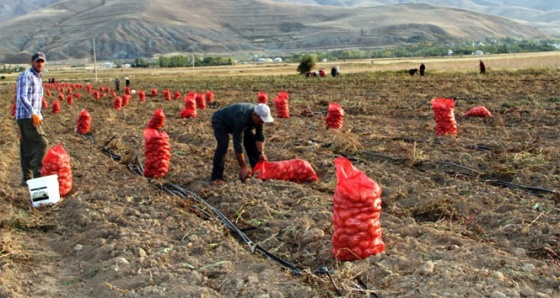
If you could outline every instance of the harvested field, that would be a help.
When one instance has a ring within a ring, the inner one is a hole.
[[[341,77],[308,78],[294,75],[219,75],[186,69],[157,73],[135,70],[130,82],[134,90],[158,88],[159,95],[140,103],[136,94],[123,110],[115,110],[110,93],[96,101],[84,88],[75,90],[83,95],[71,105],[61,101],[61,112],[53,115],[49,110],[59,91],[46,98],[50,107],[44,110],[45,128],[52,147],[60,142],[71,157],[73,190],[56,206],[32,208],[28,189],[20,186],[18,127],[10,113],[14,95],[13,83],[0,86],[0,94],[3,106],[0,169],[0,297],[52,296],[65,297],[396,297],[558,297],[560,293],[560,147],[560,72],[557,67],[521,68],[495,67],[492,63],[486,76],[477,75],[475,59],[469,68],[455,69],[444,62],[427,63],[427,76],[408,76],[409,63],[364,71],[341,67]],[[179,118],[184,100],[163,100],[163,89],[182,93],[212,91],[221,107],[236,102],[257,102],[257,91],[267,92],[274,117],[274,98],[280,90],[288,93],[291,118],[276,118],[274,123],[265,127],[267,154],[271,162],[299,158],[310,161],[320,180],[307,183],[251,179],[244,184],[237,180],[237,166],[233,154],[228,154],[226,186],[213,186],[209,181],[215,142],[209,120],[215,108],[199,109],[196,118]],[[381,223],[386,252],[360,261],[338,262],[331,255],[333,227],[333,196],[337,183],[333,159],[342,155],[382,187]],[[163,129],[170,136],[171,166],[166,177],[150,181],[129,170],[142,163],[144,154],[143,130],[157,108],[162,108],[167,118]],[[432,97],[454,97],[457,136],[436,136]],[[345,111],[343,129],[326,129],[325,114],[330,102],[338,102]],[[92,117],[92,131],[85,137],[74,132],[78,115],[85,108]],[[88,74],[59,71],[45,74],[85,85]],[[474,106],[484,106],[494,115],[490,119],[464,116]],[[219,219],[216,209],[248,238],[241,237]],[[184,197],[161,190],[170,184],[181,187]],[[113,87],[106,73],[101,82],[92,84],[95,90],[101,86]],[[258,247],[246,244],[247,238]]]

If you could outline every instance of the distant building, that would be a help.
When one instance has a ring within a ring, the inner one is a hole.
[[[482,55],[485,53],[483,51],[479,50],[478,50],[473,53],[476,55]]]
[[[111,62],[106,62],[102,64],[102,68],[114,68],[115,66],[115,64]]]
[[[450,48],[448,51],[448,56],[453,56],[453,52]]]
[[[278,57],[276,58],[275,59],[274,57],[273,62],[278,63],[282,62],[283,61],[282,58]]]

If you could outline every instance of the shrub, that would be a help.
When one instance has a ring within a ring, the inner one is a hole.
[[[302,58],[297,70],[300,74],[305,74],[305,73],[310,71],[315,67],[316,63],[316,56],[314,55],[304,55]]]

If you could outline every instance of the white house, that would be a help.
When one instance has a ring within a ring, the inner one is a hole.
[[[114,68],[115,66],[115,64],[111,62],[106,62],[102,64],[102,68]]]
[[[276,58],[275,59],[274,57],[273,62],[278,63],[282,62],[282,58],[278,57]]]
[[[483,51],[479,50],[477,50],[477,52],[476,50],[474,54],[477,55],[483,55],[484,54]]]

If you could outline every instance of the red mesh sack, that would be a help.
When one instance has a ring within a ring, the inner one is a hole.
[[[73,94],[74,98],[79,99],[81,99],[82,95],[82,94],[77,92]]]
[[[86,87],[86,89],[87,93],[91,93],[92,91],[92,85],[91,84],[87,84]]]
[[[146,96],[144,91],[143,90],[139,90],[138,93],[139,101],[141,102],[145,102]]]
[[[64,95],[64,93],[60,92],[58,95],[58,100],[60,101],[64,101],[65,100]]]
[[[164,98],[166,101],[170,101],[171,99],[171,95],[170,90],[166,89],[164,91],[163,89],[163,94]]]
[[[329,105],[327,114],[326,119],[327,129],[338,129],[342,128],[343,124],[344,111],[343,110],[340,104],[336,103],[330,103]]]
[[[127,95],[131,95],[131,91],[130,87],[126,86],[125,89],[125,94]]]
[[[178,91],[175,91],[174,94],[174,100],[176,100],[180,99],[181,95],[182,94]]]
[[[68,95],[66,99],[68,104],[71,105],[73,104],[74,99],[72,95],[70,95],[72,94]]]
[[[76,131],[80,134],[85,134],[89,132],[90,131],[91,123],[91,117],[89,113],[86,109],[83,109],[79,115],[78,117]]]
[[[115,97],[113,104],[114,109],[119,110],[121,110],[123,105],[122,104],[122,98],[120,97]]]
[[[158,108],[153,114],[149,122],[146,127],[146,128],[159,129],[163,128],[165,121],[166,118],[162,108]]]
[[[286,92],[279,92],[278,96],[274,99],[274,102],[277,113],[277,117],[280,118],[289,118],[290,116],[288,102],[288,96]]]
[[[492,115],[491,113],[486,107],[482,106],[478,106],[471,108],[469,111],[464,114],[465,116],[478,117],[492,117]]]
[[[42,162],[41,176],[58,175],[59,189],[60,196],[63,197],[67,195],[71,191],[72,187],[72,173],[70,161],[70,157],[60,143],[58,143],[57,146],[49,148]]]
[[[197,116],[197,112],[195,99],[193,95],[194,94],[189,94],[184,97],[184,108],[180,113],[180,117],[183,118],[196,118]]]
[[[258,95],[258,103],[261,104],[259,103],[267,104],[268,102],[268,94],[264,92],[260,92],[259,90]]]
[[[121,96],[122,100],[122,105],[123,107],[128,105],[130,101],[130,95],[124,94]]]
[[[100,94],[98,90],[94,90],[93,92],[93,96],[95,100],[98,100],[100,98]]]
[[[209,90],[209,91],[206,92],[205,97],[206,103],[210,103],[214,102],[214,96],[213,92]]]
[[[196,105],[197,109],[206,109],[206,104],[205,95],[201,93],[197,93],[195,96]]]
[[[45,90],[47,96],[50,97],[52,96],[50,90],[46,89],[48,90]]]
[[[151,95],[152,97],[156,97],[158,93],[158,92],[156,88],[152,88],[151,91]]]
[[[309,162],[301,159],[294,159],[275,162],[267,162],[261,161],[254,166],[253,170],[253,174],[257,175],[256,178],[263,180],[281,180],[297,182],[299,183],[316,181],[318,178],[314,170]]]
[[[17,104],[15,102],[12,107],[12,109],[11,116],[14,117],[15,117],[17,108]]]
[[[144,136],[145,148],[144,153],[145,157],[144,166],[144,171],[143,173],[145,177],[158,178],[164,177],[169,170],[170,158],[170,151],[169,138],[166,132],[160,131],[156,129],[146,128],[144,131]]]
[[[435,98],[431,101],[436,123],[436,135],[440,136],[445,135],[457,135],[457,126],[454,114],[454,100],[450,98]]]
[[[362,172],[354,168],[349,160],[340,156],[334,160],[336,169],[337,185],[333,198],[334,202],[333,211],[333,215],[334,231],[332,240],[333,244],[333,248],[331,254],[337,259],[341,261],[350,261],[362,259],[383,252],[385,247],[381,238],[382,232],[379,219],[381,210],[381,189],[378,184],[369,178]]]
[[[53,103],[51,110],[52,114],[56,114],[60,112],[61,110],[61,108],[58,100],[54,100]]]
[[[45,97],[42,97],[42,109],[47,109],[48,107],[48,103]]]

